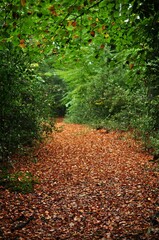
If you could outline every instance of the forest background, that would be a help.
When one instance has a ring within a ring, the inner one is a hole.
[[[41,0],[36,1],[30,0],[3,0],[0,9],[1,34],[0,39],[0,56],[1,60],[0,71],[1,80],[0,85],[1,118],[0,141],[0,161],[8,161],[13,153],[25,146],[33,145],[41,136],[42,131],[50,131],[54,125],[53,118],[66,115],[67,119],[72,122],[88,124],[98,128],[128,130],[132,131],[135,137],[143,142],[145,148],[155,155],[159,155],[159,33],[159,6],[157,0],[145,0],[141,1],[133,0],[116,1],[108,0],[65,0],[61,1]]]

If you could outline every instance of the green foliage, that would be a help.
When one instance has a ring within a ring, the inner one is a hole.
[[[66,91],[66,85],[64,81],[55,74],[55,70],[52,61],[53,60],[49,58],[42,62],[37,70],[37,74],[42,81],[43,81],[43,86],[45,93],[44,101],[42,102],[43,106],[43,109],[46,109],[48,105],[50,106],[49,111],[51,115],[52,118],[52,116],[57,117],[64,116],[65,112],[65,106],[62,102],[62,99]],[[46,97],[47,95],[47,99]]]
[[[0,100],[2,105],[0,115],[1,119],[0,140],[0,160],[6,160],[13,153],[22,146],[32,145],[36,139],[40,139],[41,127],[41,123],[49,119],[54,123],[52,119],[54,114],[52,104],[54,100],[54,96],[50,89],[52,89],[52,82],[48,82],[41,78],[35,70],[34,64],[32,63],[28,54],[23,52],[20,47],[13,47],[12,44],[4,44],[4,50],[0,52],[1,61],[0,72],[2,78],[0,90]]]
[[[12,44],[18,53],[14,56],[13,50],[2,51],[2,59],[6,54],[7,57],[1,71],[5,84],[3,97],[5,105],[3,113],[6,117],[3,126],[4,131],[1,135],[2,139],[10,139],[1,147],[1,151],[8,149],[14,141],[16,147],[20,142],[25,143],[38,134],[37,123],[41,119],[45,119],[55,114],[60,115],[65,113],[64,103],[68,109],[67,114],[72,121],[100,123],[117,128],[134,128],[139,136],[144,140],[145,145],[154,147],[157,152],[158,140],[158,135],[159,117],[159,87],[158,80],[159,58],[158,54],[159,50],[158,40],[159,34],[159,14],[157,1],[144,0],[142,3],[136,0],[115,1],[109,0],[68,1],[68,0],[50,2],[49,0],[43,1],[29,1],[23,2],[17,1],[2,1],[0,22],[3,27],[0,42],[4,44]],[[32,75],[24,57],[29,53],[33,63],[38,64],[39,68]],[[53,65],[58,74],[65,79],[65,83],[54,75]],[[14,127],[8,128],[8,119],[12,120]],[[64,94],[63,102],[60,100]],[[10,79],[10,84],[5,79]],[[43,59],[43,65],[39,64]],[[21,126],[26,124],[26,128]],[[22,51],[18,50],[20,46]],[[28,131],[27,135],[23,134]],[[8,73],[6,74],[4,68]]]
[[[108,1],[106,5],[104,0],[97,3],[100,12],[95,15],[95,8],[90,6],[89,16],[86,21],[84,14],[82,15],[82,19],[85,23],[85,27],[82,35],[84,39],[81,40],[80,51],[76,50],[76,62],[69,61],[68,70],[59,71],[60,76],[64,78],[68,85],[68,94],[64,99],[68,108],[68,117],[71,121],[91,123],[106,127],[121,128],[133,128],[136,134],[143,142],[146,148],[152,148],[154,152],[158,151],[159,101],[158,95],[159,91],[158,76],[158,53],[159,47],[158,42],[159,30],[158,25],[159,13],[156,1],[145,0],[143,3],[136,1],[124,1],[124,3]],[[87,34],[91,32],[91,37],[87,39],[85,28],[87,28]],[[65,57],[71,52],[65,51]],[[80,26],[79,20],[77,17],[77,25]],[[103,17],[104,9],[107,17]],[[90,42],[87,48],[86,41]],[[82,45],[85,39],[85,47]]]
[[[154,134],[157,124],[158,118],[155,117],[159,112],[155,110],[158,105],[158,100],[156,96],[154,98],[150,97],[149,88],[146,82],[146,73],[147,65],[141,66],[142,62],[138,62],[138,58],[136,61],[137,66],[130,70],[131,64],[126,62],[127,59],[131,62],[130,55],[132,60],[138,53],[141,57],[142,53],[138,50],[130,50],[126,51],[123,51],[123,57],[121,54],[110,52],[108,56],[111,56],[111,61],[108,57],[104,63],[102,55],[99,62],[88,63],[83,66],[82,62],[80,67],[73,70],[59,71],[57,72],[64,78],[68,85],[68,93],[64,100],[68,108],[68,118],[70,121],[82,123],[88,123],[98,127],[98,126],[111,129],[135,129],[135,135],[142,140],[146,148],[154,148],[154,151],[157,151],[157,135]]]
[[[35,89],[33,89],[33,84],[30,82],[34,82],[32,69],[31,71],[30,66],[30,62],[27,55],[25,54],[19,49],[14,48],[10,44],[7,46],[4,45],[4,50],[0,52],[1,63],[0,70],[0,74],[2,78],[0,92],[0,100],[2,105],[0,114],[1,118],[0,143],[1,143],[0,150],[1,160],[8,156],[13,151],[21,144],[30,144],[35,136],[36,138],[38,134],[38,130],[36,122],[36,114],[34,106],[35,100]]]
[[[20,192],[24,194],[33,192],[34,190],[34,185],[38,183],[38,180],[32,175],[33,174],[27,171],[25,172],[20,171],[15,173],[10,174],[6,171],[2,171],[4,172],[1,172],[0,181],[0,185],[6,187],[4,188],[8,188],[11,191],[16,192]]]

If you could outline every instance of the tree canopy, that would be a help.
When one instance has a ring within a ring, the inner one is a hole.
[[[58,55],[58,59],[65,58],[71,54],[77,57],[79,52],[79,58],[83,47],[94,45],[96,46],[97,50],[103,50],[106,44],[110,44],[114,48],[121,49],[123,46],[132,44],[132,35],[134,22],[138,20],[138,14],[132,14],[132,6],[131,1],[120,1],[102,0],[94,1],[90,0],[76,1],[30,1],[16,0],[18,1],[4,1],[1,10],[2,14],[1,19],[3,27],[3,33],[1,36],[1,42],[12,42],[15,46],[19,45],[24,51],[26,47],[31,52],[43,53]]]
[[[28,51],[35,56],[44,54],[44,57],[49,56],[54,57],[56,56],[55,60],[58,64],[66,62],[68,65],[68,60],[76,63],[81,60],[82,51],[87,51],[88,48],[94,47],[94,53],[92,57],[97,58],[99,57],[100,53],[107,50],[108,45],[112,50],[121,51],[125,49],[135,48],[136,51],[145,52],[150,47],[157,47],[158,25],[158,5],[156,0],[150,1],[146,0],[142,2],[127,0],[122,1],[102,0],[96,0],[70,1],[66,0],[62,1],[39,1],[15,0],[13,1],[3,1],[1,8],[1,16],[2,32],[1,36],[2,48],[4,43],[12,42],[14,46],[20,46],[24,52]]]

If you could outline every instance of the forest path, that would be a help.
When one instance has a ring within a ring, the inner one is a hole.
[[[114,132],[109,132],[102,130],[95,130],[88,127],[76,124],[70,124],[62,122],[57,122],[57,129],[35,153],[38,160],[36,163],[21,165],[21,170],[24,171],[28,170],[38,177],[40,184],[35,185],[35,192],[26,195],[11,193],[5,189],[0,197],[1,208],[0,215],[0,227],[3,231],[3,236],[1,239],[36,239],[52,240],[56,239],[85,240],[93,240],[98,239],[103,240],[112,239],[116,240],[121,239],[131,240],[132,239],[158,239],[158,226],[153,227],[150,217],[159,210],[159,191],[158,186],[159,178],[159,174],[153,170],[153,164],[149,162],[152,157],[143,152],[138,144],[130,138],[128,133]],[[21,215],[29,220],[26,225],[18,228],[14,227],[15,222],[19,223]]]

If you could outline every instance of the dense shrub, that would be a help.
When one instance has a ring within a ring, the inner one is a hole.
[[[53,115],[53,109],[51,109],[51,105],[53,101],[53,97],[48,90],[51,89],[52,85],[45,82],[38,74],[35,70],[33,65],[30,59],[28,54],[24,52],[21,48],[15,47],[11,44],[4,44],[4,49],[0,53],[1,63],[0,70],[0,74],[2,78],[0,89],[0,100],[2,105],[0,115],[1,122],[0,137],[0,159],[5,160],[16,150],[22,146],[31,145],[34,141],[40,137],[40,122],[52,117]]]
[[[158,142],[159,137],[158,132],[158,107],[159,101],[156,89],[158,85],[156,84],[152,84],[157,78],[157,70],[151,74],[152,68],[150,71],[150,62],[143,67],[139,66],[132,70],[126,65],[121,64],[119,60],[118,64],[114,60],[100,69],[98,65],[98,72],[95,74],[93,70],[92,73],[82,75],[81,80],[79,75],[74,77],[74,82],[66,79],[66,81],[70,87],[70,91],[65,99],[68,101],[68,109],[67,116],[70,121],[81,123],[87,123],[97,127],[101,127],[113,129],[134,129],[135,137],[139,138],[143,141],[144,145],[147,149],[151,148],[154,152],[158,152],[159,147]],[[147,81],[146,75],[148,70],[149,72],[149,80]],[[75,83],[78,76],[78,84],[73,84]],[[140,70],[140,74],[136,73]]]

